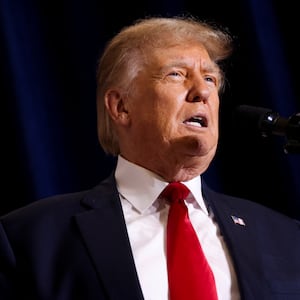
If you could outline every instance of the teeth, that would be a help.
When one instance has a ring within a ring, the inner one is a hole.
[[[185,122],[186,124],[199,127],[202,127],[201,123],[200,123],[196,121],[189,121]]]
[[[185,121],[185,124],[191,125],[193,126],[202,127],[204,124],[203,125],[204,121],[202,117],[193,117],[189,119],[190,120]]]
[[[192,117],[191,120],[194,121],[201,123],[203,119],[202,117]]]

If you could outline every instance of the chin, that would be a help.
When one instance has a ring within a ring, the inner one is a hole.
[[[217,144],[215,143],[207,143],[205,140],[203,143],[203,140],[195,140],[189,145],[189,149],[188,149],[191,153],[192,155],[199,156],[205,156],[209,155],[214,156],[217,148]]]
[[[172,153],[177,153],[181,156],[183,155],[190,159],[191,157],[197,159],[208,156],[209,157],[214,157],[217,147],[217,143],[214,138],[210,137],[202,137],[198,135],[192,135],[183,137],[172,140],[172,146],[167,150],[172,157]]]

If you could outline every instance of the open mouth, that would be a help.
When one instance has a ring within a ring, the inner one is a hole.
[[[206,117],[202,116],[194,116],[184,121],[184,124],[198,127],[207,127],[207,121]]]

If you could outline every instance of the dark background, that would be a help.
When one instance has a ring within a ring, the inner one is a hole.
[[[109,2],[90,0],[62,0],[58,1],[42,0],[0,0],[0,60],[1,84],[0,88],[2,124],[1,146],[2,150],[2,196],[0,202],[0,215],[46,196],[90,188],[110,173],[115,160],[105,155],[98,143],[96,128],[95,74],[98,57],[106,41],[122,28],[138,18],[146,16],[167,16],[187,14],[218,23],[227,28],[235,37],[235,50],[227,68],[228,85],[221,101],[220,138],[219,147],[215,160],[208,172],[204,176],[209,185],[219,191],[251,199],[291,216],[300,219],[300,154],[284,153],[285,137],[279,136],[261,137],[255,129],[246,131],[235,124],[232,114],[237,106],[244,104],[273,109],[286,119],[300,110],[300,102],[298,93],[299,81],[299,15],[295,2],[258,0],[204,1],[167,1],[161,0],[143,1]]]

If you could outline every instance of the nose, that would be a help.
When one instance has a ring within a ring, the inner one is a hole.
[[[192,102],[207,102],[211,92],[208,85],[206,80],[203,78],[197,78],[197,80],[194,80],[192,85],[188,94],[187,101]]]

